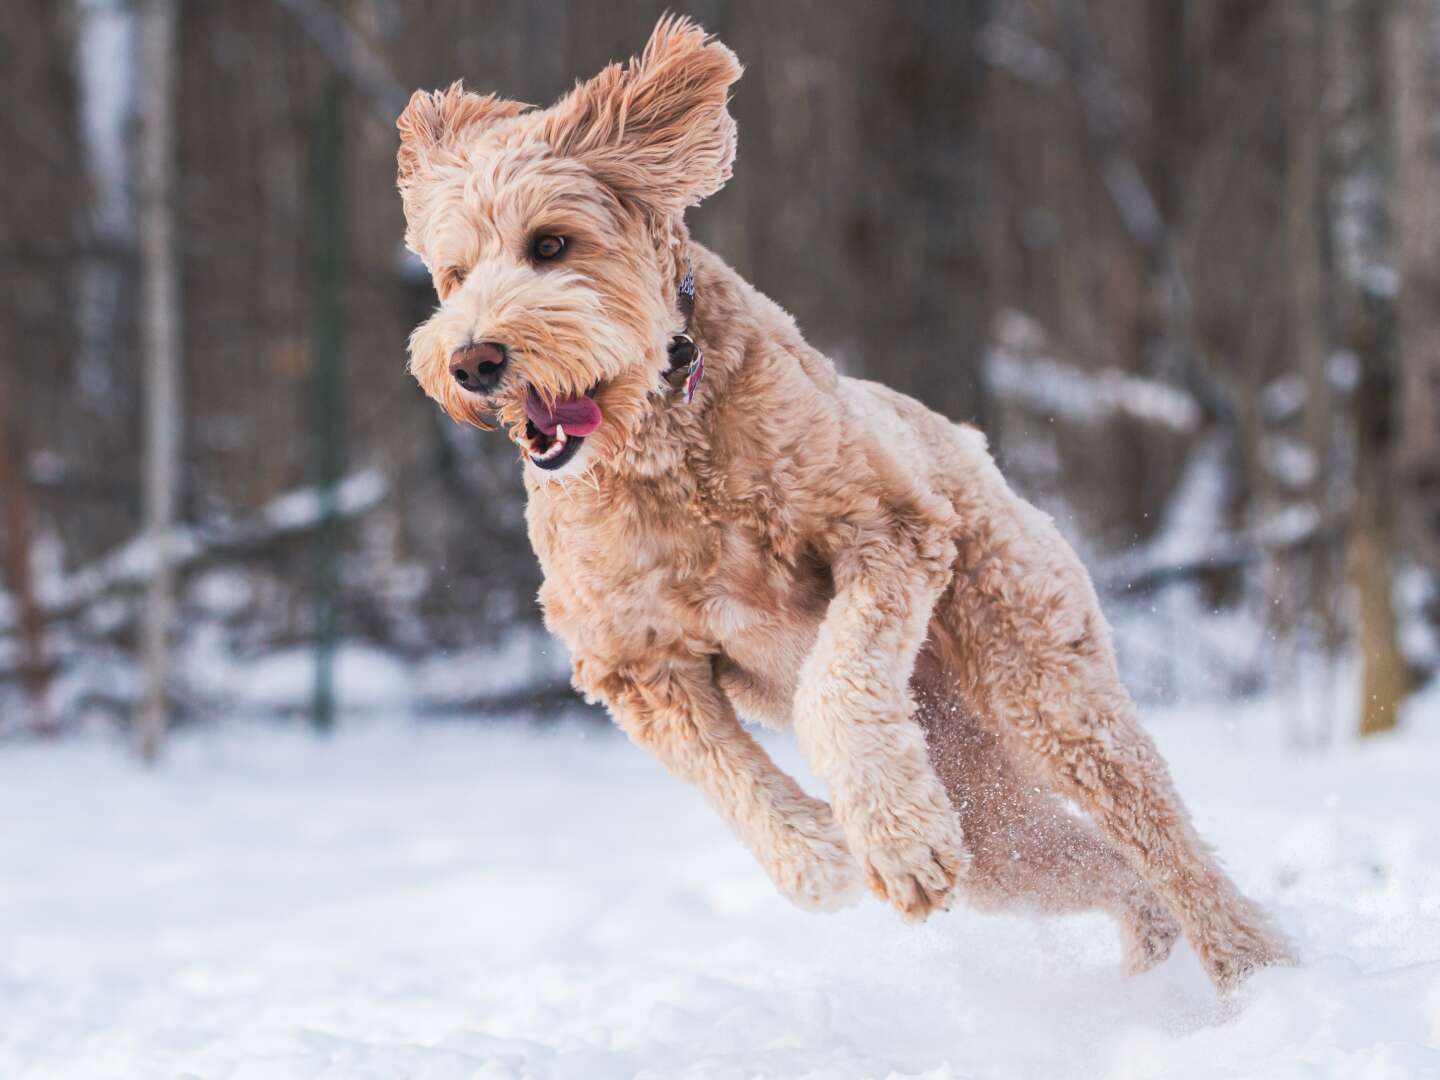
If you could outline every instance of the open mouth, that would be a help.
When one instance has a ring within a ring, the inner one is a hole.
[[[574,458],[587,436],[600,426],[603,414],[593,398],[596,388],[592,388],[579,396],[546,404],[532,387],[527,387],[525,407],[527,416],[524,441],[520,444],[528,460],[537,467],[546,470],[557,470]]]

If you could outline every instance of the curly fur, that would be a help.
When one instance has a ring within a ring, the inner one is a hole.
[[[576,687],[605,704],[628,735],[702,792],[792,901],[821,910],[848,902],[861,882],[913,921],[948,905],[957,888],[980,906],[1109,911],[1120,922],[1130,971],[1161,961],[1183,927],[1217,984],[1229,988],[1255,967],[1288,959],[1288,947],[1229,881],[1199,838],[1117,675],[1109,633],[1085,570],[1048,518],[1008,489],[979,434],[877,384],[839,377],[829,361],[807,345],[791,318],[688,236],[681,213],[728,179],[736,143],[726,95],[742,70],[731,52],[685,19],[664,19],[639,59],[610,67],[545,111],[462,91],[416,95],[400,120],[399,174],[411,246],[432,270],[443,304],[411,337],[411,369],[425,390],[457,420],[484,425],[493,414],[519,440],[526,385],[551,401],[595,390],[605,421],[559,474],[525,465],[529,533],[546,575],[540,596],[547,624],[571,649]],[[685,406],[664,382],[667,340],[681,327],[675,283],[692,263],[700,295],[689,330],[705,351],[707,376],[694,403]],[[446,365],[455,348],[479,339],[505,343],[511,359],[504,384],[486,399],[457,387]],[[741,726],[736,712],[794,733],[831,800],[809,798]],[[563,261],[539,265],[526,254],[540,231],[570,239]]]

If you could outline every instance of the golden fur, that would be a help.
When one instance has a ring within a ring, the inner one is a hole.
[[[980,905],[1109,910],[1121,923],[1130,971],[1163,960],[1183,926],[1216,983],[1227,988],[1258,966],[1287,959],[1287,947],[1219,869],[1191,822],[1117,675],[1110,636],[1086,572],[1050,520],[1007,488],[979,434],[879,385],[840,377],[784,312],[688,236],[681,214],[728,179],[736,140],[726,98],[741,69],[733,54],[685,19],[663,19],[639,59],[610,67],[544,111],[462,90],[416,94],[400,121],[399,178],[411,245],[433,273],[443,304],[412,336],[411,369],[425,390],[457,420],[483,425],[492,414],[521,442],[526,384],[548,403],[594,391],[604,422],[558,474],[525,465],[530,536],[546,576],[540,595],[547,625],[569,645],[577,688],[606,704],[621,728],[704,794],[792,901],[823,910],[849,901],[861,881],[914,921],[948,905],[956,886]],[[706,378],[688,405],[664,382],[669,338],[682,328],[676,283],[692,263],[699,295],[690,330],[705,352]],[[739,724],[737,713],[794,733],[831,800],[809,798]],[[486,399],[458,387],[447,368],[453,350],[479,340],[503,342],[511,357],[504,383]],[[537,232],[568,237],[564,261],[539,265],[528,254]],[[1094,826],[1068,813],[1066,799],[1087,813]]]

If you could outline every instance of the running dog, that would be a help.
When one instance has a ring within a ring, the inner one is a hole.
[[[727,94],[743,70],[731,51],[685,18],[665,17],[638,58],[610,66],[544,110],[463,89],[416,93],[399,119],[398,179],[410,247],[431,271],[441,306],[410,338],[410,371],[456,421],[509,430],[523,463],[529,534],[545,574],[540,596],[546,624],[571,650],[575,685],[714,806],[790,900],[821,911],[846,903],[863,883],[912,922],[948,905],[957,891],[981,907],[1108,911],[1120,924],[1127,970],[1140,972],[1164,959],[1183,928],[1216,984],[1226,990],[1260,966],[1289,960],[1289,947],[1219,868],[1192,822],[1118,675],[1110,632],[1085,569],[1049,519],[1006,486],[981,434],[877,383],[841,377],[781,309],[688,235],[683,213],[728,181],[737,142]],[[793,733],[831,801],[809,797],[741,726],[738,714]]]

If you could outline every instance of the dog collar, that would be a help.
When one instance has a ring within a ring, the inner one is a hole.
[[[665,377],[672,387],[681,390],[686,404],[692,401],[704,374],[703,353],[689,331],[695,304],[695,287],[693,267],[687,258],[687,270],[677,289],[677,304],[685,320],[685,325],[681,332],[673,336],[668,346],[669,368]]]

